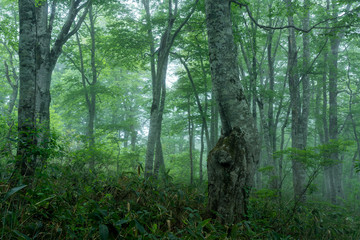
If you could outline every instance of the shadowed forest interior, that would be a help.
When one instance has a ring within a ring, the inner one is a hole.
[[[360,239],[360,69],[360,2],[353,0],[129,0],[0,0],[0,239],[301,239]]]

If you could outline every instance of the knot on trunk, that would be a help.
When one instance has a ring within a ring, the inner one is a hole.
[[[216,213],[223,223],[230,224],[239,220],[246,218],[246,203],[251,185],[251,181],[248,180],[254,176],[253,158],[247,142],[243,131],[240,128],[236,127],[226,136],[222,136],[216,145],[209,154],[208,159],[208,178],[209,184],[208,188],[209,196],[209,210],[214,217]]]

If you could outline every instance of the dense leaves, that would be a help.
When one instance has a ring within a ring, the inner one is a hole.
[[[153,179],[145,180],[135,172],[126,173],[119,175],[99,174],[96,178],[91,175],[72,170],[71,165],[51,164],[41,174],[37,175],[37,180],[32,187],[22,186],[10,189],[6,182],[0,181],[2,225],[0,235],[2,239],[110,239],[292,239],[356,239],[360,237],[359,224],[360,216],[354,211],[349,212],[346,208],[334,206],[315,200],[300,208],[294,209],[289,202],[283,201],[278,202],[270,190],[256,191],[250,200],[250,206],[248,219],[233,225],[225,226],[207,217],[206,210],[206,192],[203,186],[194,187],[172,181],[169,177],[165,175],[159,182]]]

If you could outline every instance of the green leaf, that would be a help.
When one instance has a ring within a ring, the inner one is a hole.
[[[11,196],[20,190],[26,187],[28,185],[24,185],[17,187],[13,188],[7,192],[3,200],[2,199],[3,203],[5,201]]]
[[[103,240],[107,240],[109,237],[109,231],[107,226],[103,224],[101,224],[99,225],[99,229],[100,239]]]
[[[136,220],[134,220],[135,224],[135,226],[140,233],[141,234],[147,233],[146,232],[146,231],[142,225]]]
[[[202,228],[206,226],[211,220],[211,218],[207,219],[201,222],[201,226]]]

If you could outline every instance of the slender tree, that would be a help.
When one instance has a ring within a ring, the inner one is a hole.
[[[162,152],[160,143],[162,119],[166,96],[166,76],[170,51],[177,36],[181,30],[188,21],[195,10],[195,7],[199,0],[195,0],[195,5],[188,14],[182,21],[178,27],[174,30],[175,20],[179,17],[178,8],[178,0],[169,0],[168,5],[168,12],[167,25],[161,36],[159,47],[155,52],[155,43],[151,18],[150,0],[143,0],[142,2],[144,6],[146,15],[146,22],[148,30],[148,37],[150,44],[150,60],[152,84],[152,105],[150,113],[150,122],[147,146],[145,164],[145,177],[153,176],[154,166],[154,152],[156,151],[155,165],[160,166],[159,162],[163,162]]]

